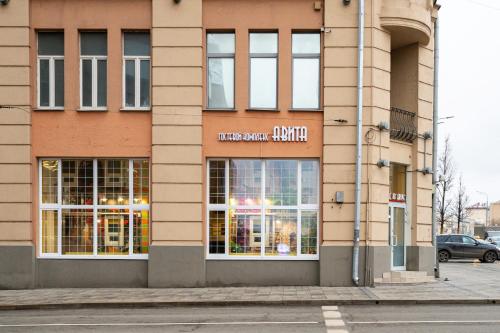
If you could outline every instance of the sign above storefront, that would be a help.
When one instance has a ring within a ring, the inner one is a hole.
[[[390,201],[393,202],[402,202],[402,203],[406,202],[406,194],[394,193],[390,193]]]
[[[265,133],[233,132],[222,132],[218,133],[218,141],[225,142],[270,142],[268,141],[277,142],[308,142],[308,132],[307,127],[303,126],[274,126],[272,135],[269,133]]]

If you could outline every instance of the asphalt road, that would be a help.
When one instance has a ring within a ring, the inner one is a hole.
[[[211,332],[215,333],[278,332],[294,333],[303,332],[329,332],[342,333],[347,332],[374,333],[389,332],[422,333],[437,332],[441,333],[500,332],[500,305],[482,305],[462,306],[456,305],[380,306],[342,306],[330,309],[317,307],[270,307],[196,307],[117,309],[44,310],[0,311],[0,332],[126,332]]]
[[[120,309],[51,310],[33,311],[29,310],[13,311],[0,311],[0,332],[35,332],[39,333],[52,332],[145,332],[183,332],[218,333],[229,332],[233,333],[268,332],[291,332],[295,333],[312,332],[326,332],[320,307],[203,307],[195,308],[176,307],[172,308]]]
[[[400,332],[409,333],[434,333],[469,333],[473,332],[490,333],[496,333],[500,332],[500,305],[475,305],[471,306],[467,305],[463,306],[457,305],[423,305],[419,306],[344,306],[339,307],[343,319],[349,332],[364,333]]]

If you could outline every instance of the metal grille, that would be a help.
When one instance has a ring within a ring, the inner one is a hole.
[[[416,114],[412,112],[392,107],[391,106],[390,129],[390,135],[391,139],[412,143],[416,139],[418,134],[415,122]]]

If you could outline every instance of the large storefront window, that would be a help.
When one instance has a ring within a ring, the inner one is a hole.
[[[47,257],[101,258],[106,257],[147,258],[149,246],[149,161],[143,160],[111,159],[107,160],[77,159],[68,160],[46,159],[40,161],[40,256]]]
[[[315,160],[263,160],[241,159],[239,160],[208,160],[208,258],[220,258],[291,259],[295,258],[318,259],[319,178],[319,163]]]

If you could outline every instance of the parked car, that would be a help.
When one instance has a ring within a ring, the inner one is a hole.
[[[478,259],[482,262],[493,263],[500,258],[500,248],[493,244],[482,240],[477,240],[467,235],[455,234],[451,234],[447,235],[437,235],[438,257],[440,262],[446,262],[450,259],[464,259],[462,258],[470,259],[474,258]]]
[[[496,235],[494,236],[489,237],[485,240],[488,242],[492,244],[498,246],[496,247],[500,247],[500,235]]]

